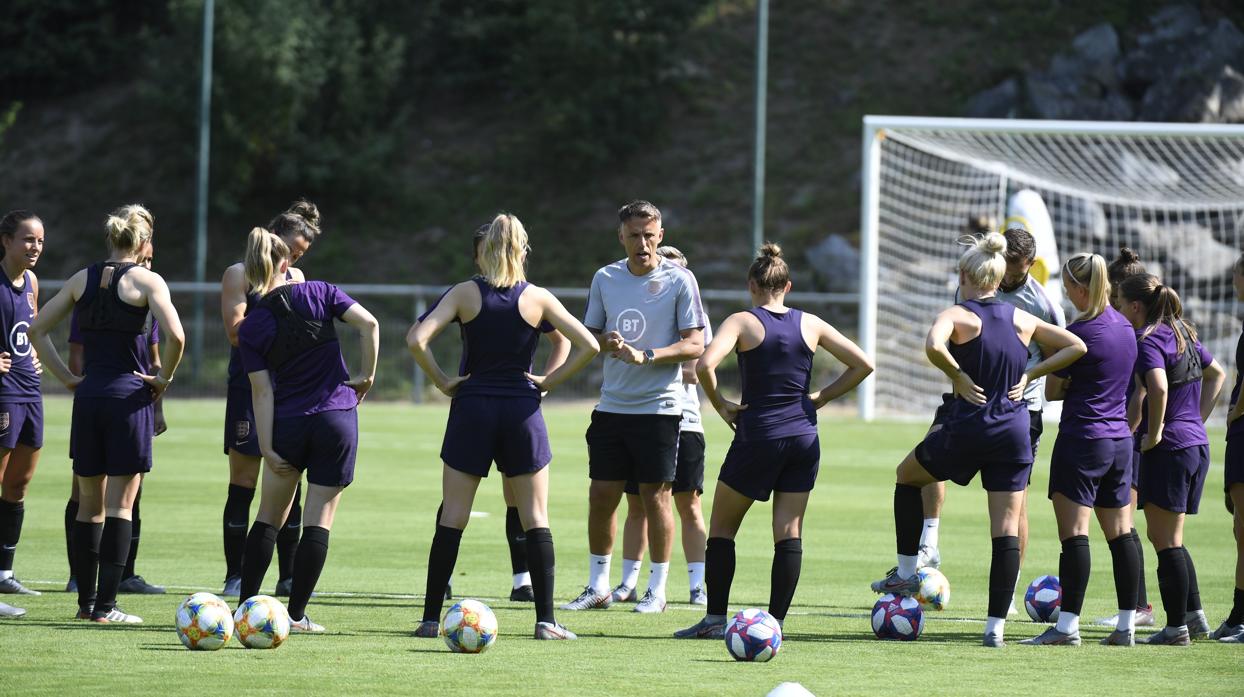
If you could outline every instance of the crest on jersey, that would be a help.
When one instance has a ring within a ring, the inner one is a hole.
[[[658,279],[652,279],[647,282],[646,287],[650,295],[658,295],[663,290],[664,286],[663,282]]]
[[[8,431],[10,424],[10,412],[0,412],[0,431]]]
[[[31,291],[25,294],[25,296],[28,304],[32,312],[36,311],[36,305],[34,295]]]
[[[251,430],[250,422],[247,420],[240,420],[235,423],[235,437],[239,442],[249,438]]]

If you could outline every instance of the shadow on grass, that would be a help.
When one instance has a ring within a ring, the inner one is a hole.
[[[104,624],[78,620],[51,621],[47,620],[26,620],[22,619],[21,626],[35,626],[55,629],[77,631],[108,632],[116,631],[139,632],[165,632],[170,630],[172,626],[123,624],[119,623]]]

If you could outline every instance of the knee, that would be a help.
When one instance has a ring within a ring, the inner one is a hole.
[[[29,481],[26,480],[18,482],[11,483],[5,482],[0,488],[0,499],[10,503],[21,503],[24,499],[27,493]]]
[[[250,489],[255,489],[258,485],[258,472],[232,472],[230,479],[230,484]]]
[[[600,485],[594,482],[589,489],[589,505],[592,513],[598,514],[612,514],[616,508],[618,501],[618,496],[617,492],[606,486]]]
[[[686,494],[678,494],[673,496],[674,503],[680,517],[685,523],[694,523],[700,521],[702,517],[701,508],[699,504],[699,499],[694,491]]]

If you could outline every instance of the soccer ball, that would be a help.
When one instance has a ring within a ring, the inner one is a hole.
[[[495,615],[488,606],[477,600],[465,599],[454,604],[445,614],[442,620],[441,632],[445,642],[451,651],[458,653],[482,653],[494,643],[498,632],[498,623]]]
[[[874,606],[872,616],[872,628],[878,639],[891,640],[913,641],[921,635],[924,627],[924,615],[919,602],[915,598],[890,594],[886,594],[879,599]]]
[[[1034,622],[1056,622],[1059,616],[1061,601],[1061,585],[1057,576],[1049,575],[1043,575],[1034,580],[1028,587],[1025,593],[1024,604],[1028,614]]]
[[[919,588],[915,597],[923,609],[943,610],[949,604],[950,596],[950,586],[948,580],[938,569],[931,567],[923,567],[916,572],[919,583]]]
[[[739,611],[727,625],[724,632],[725,644],[732,657],[737,661],[767,662],[778,654],[782,643],[782,629],[777,620],[764,610],[752,608]]]
[[[256,595],[243,602],[234,614],[235,632],[239,640],[246,648],[261,649],[271,649],[279,647],[288,637],[290,630],[290,620],[286,607],[278,600],[268,595]]]
[[[221,648],[227,643],[234,630],[233,616],[227,604],[215,595],[205,592],[199,592],[190,596],[181,603],[176,612],[175,621],[179,639],[188,649],[213,651]]]

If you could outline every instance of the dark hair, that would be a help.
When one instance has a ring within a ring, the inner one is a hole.
[[[647,221],[652,220],[661,221],[662,215],[655,205],[645,200],[634,200],[619,209],[618,215],[620,224],[624,224],[633,219],[641,219]]]
[[[1137,253],[1129,247],[1121,246],[1118,255],[1108,266],[1108,277],[1112,285],[1117,285],[1130,276],[1146,273],[1146,270]]]
[[[24,223],[29,220],[38,220],[42,222],[34,213],[28,210],[19,209],[8,212],[0,221],[0,237],[7,238],[12,238],[16,233],[18,228]],[[4,250],[0,246],[0,260],[4,259]]]
[[[1004,257],[1008,264],[1020,261],[1034,261],[1036,254],[1034,238],[1025,228],[1014,227],[1006,230],[1003,234],[1007,243]]]
[[[321,219],[317,206],[303,198],[295,202],[284,212],[274,217],[267,227],[268,231],[284,239],[296,236],[301,237],[309,243],[314,242],[321,233],[320,226]]]
[[[993,217],[986,214],[974,214],[968,216],[964,229],[965,234],[977,236],[982,236],[990,232],[995,232],[997,227],[996,221]]]
[[[477,259],[479,254],[480,247],[491,227],[491,223],[489,224],[483,224],[476,229],[473,235],[473,258]]]
[[[748,272],[748,280],[756,283],[759,288],[773,292],[783,292],[790,278],[789,267],[781,255],[781,248],[777,243],[766,242],[760,249]]]
[[[1120,283],[1120,293],[1128,302],[1140,302],[1146,309],[1145,321],[1148,327],[1142,337],[1150,335],[1157,324],[1162,323],[1170,327],[1175,335],[1177,354],[1182,354],[1186,347],[1184,331],[1192,341],[1198,340],[1195,328],[1189,323],[1182,319],[1182,305],[1178,294],[1171,288],[1160,283],[1158,277],[1147,273],[1130,275]]]

